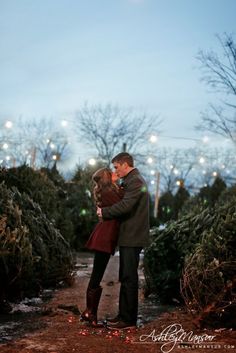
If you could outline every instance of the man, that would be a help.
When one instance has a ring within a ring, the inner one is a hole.
[[[142,248],[148,245],[149,231],[149,196],[146,183],[140,174],[138,169],[134,168],[133,157],[125,151],[115,156],[112,161],[115,170],[118,177],[123,179],[124,195],[123,199],[117,203],[111,206],[97,209],[97,214],[104,219],[108,219],[119,218],[120,222],[120,230],[118,242],[120,255],[120,260],[119,279],[121,283],[119,299],[119,312],[117,317],[113,319],[107,320],[108,328],[121,329],[129,328],[136,325],[138,310],[138,274],[139,256]]]

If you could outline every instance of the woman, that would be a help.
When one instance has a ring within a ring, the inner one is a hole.
[[[100,283],[102,279],[111,255],[114,254],[118,236],[119,228],[119,222],[116,218],[112,220],[99,221],[86,244],[87,248],[95,251],[94,257],[93,268],[86,294],[87,308],[81,315],[81,319],[89,322],[92,326],[97,327],[99,326],[97,322],[97,312],[102,290]],[[116,182],[118,177],[107,168],[102,168],[95,172],[92,178],[95,183],[94,191],[93,193],[96,206],[103,207],[110,206],[120,201],[123,195],[122,189],[117,186]]]

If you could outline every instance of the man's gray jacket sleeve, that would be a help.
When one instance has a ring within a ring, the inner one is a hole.
[[[113,219],[128,213],[132,210],[135,205],[139,200],[142,194],[142,193],[147,191],[145,185],[144,185],[138,180],[134,181],[136,182],[132,181],[130,182],[124,195],[123,199],[119,202],[109,207],[102,208],[102,215],[103,219]]]

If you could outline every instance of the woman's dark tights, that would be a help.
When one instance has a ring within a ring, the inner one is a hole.
[[[93,264],[93,268],[92,272],[88,286],[90,288],[95,288],[99,287],[104,274],[108,263],[110,258],[110,254],[105,252],[97,251],[95,251]]]

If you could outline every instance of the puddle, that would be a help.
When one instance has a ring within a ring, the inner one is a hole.
[[[5,343],[10,341],[16,338],[20,337],[27,332],[31,332],[38,329],[43,327],[44,325],[38,320],[35,319],[40,316],[40,315],[41,314],[33,312],[35,313],[30,312],[32,313],[19,313],[15,314],[1,315],[0,322],[0,343]]]
[[[19,303],[10,303],[12,309],[9,314],[0,314],[0,343],[5,343],[10,341],[21,336],[27,332],[31,332],[38,329],[43,327],[43,323],[36,319],[44,314],[44,309],[41,305],[45,303],[51,298],[53,294],[53,290],[46,290],[42,292],[41,297],[33,298],[26,298]]]
[[[171,311],[176,310],[176,306],[167,305],[163,305],[159,303],[155,297],[150,297],[152,298],[148,298],[142,299],[139,303],[139,311],[138,322],[143,323],[147,323],[152,321],[158,318],[162,313]]]

